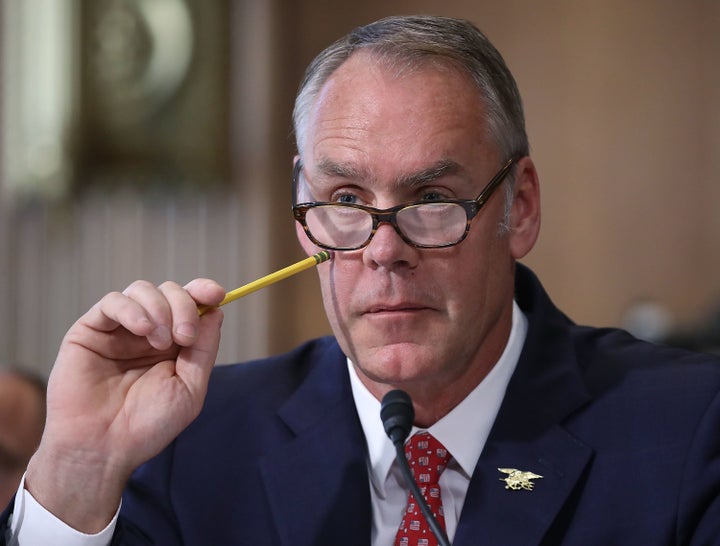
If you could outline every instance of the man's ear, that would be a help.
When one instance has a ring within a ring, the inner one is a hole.
[[[525,256],[533,247],[539,234],[541,218],[539,178],[531,157],[525,157],[518,161],[515,181],[513,202],[510,213],[509,224],[510,229],[509,238],[510,252],[514,259],[519,259]]]

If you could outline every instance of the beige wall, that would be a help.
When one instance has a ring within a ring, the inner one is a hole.
[[[514,0],[491,2],[448,0],[443,2],[403,1],[386,2],[370,0],[352,7],[345,3],[305,0],[296,7],[297,56],[302,65],[340,32],[378,17],[398,13],[422,12],[465,17],[475,22],[499,48],[517,79],[524,98],[533,155],[541,175],[544,223],[538,244],[526,261],[537,271],[557,304],[579,322],[603,325],[619,325],[625,310],[634,302],[649,299],[663,304],[682,324],[695,319],[720,299],[720,39],[714,30],[720,22],[720,3],[707,0],[680,2],[653,0],[552,1]],[[321,319],[301,321],[297,316],[298,338],[325,329]],[[312,292],[306,296],[308,305],[318,297]]]

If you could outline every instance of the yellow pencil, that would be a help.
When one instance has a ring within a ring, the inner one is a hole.
[[[289,266],[226,293],[225,298],[216,306],[218,307],[245,296],[253,292],[314,266],[331,259],[334,255],[329,251],[325,250]],[[203,305],[198,307],[198,311],[200,316],[213,307]]]

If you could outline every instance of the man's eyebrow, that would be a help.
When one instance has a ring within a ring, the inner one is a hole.
[[[462,167],[455,161],[447,159],[443,159],[428,167],[414,173],[403,175],[397,178],[396,183],[398,186],[413,187],[429,183],[451,174],[456,174],[462,170]]]
[[[327,176],[336,177],[353,180],[357,180],[367,178],[367,172],[363,169],[361,169],[354,165],[347,163],[338,163],[325,158],[319,161],[316,166],[317,171]]]
[[[401,175],[396,178],[395,183],[398,187],[414,187],[429,183],[448,175],[455,174],[463,170],[460,164],[455,161],[447,159],[442,159],[427,167],[415,172]],[[372,177],[370,173],[365,169],[351,163],[340,163],[327,159],[321,159],[316,166],[317,171],[327,176],[336,177],[352,180],[366,180]]]

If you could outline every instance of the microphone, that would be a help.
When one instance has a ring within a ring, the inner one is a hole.
[[[410,396],[402,390],[393,390],[384,395],[381,405],[380,417],[387,435],[394,444],[396,451],[396,460],[400,466],[400,470],[423,514],[438,542],[439,546],[451,546],[446,534],[433,515],[421,492],[419,487],[413,476],[404,451],[404,443],[411,431],[414,419],[414,409]]]
[[[414,408],[411,399],[408,394],[401,390],[392,390],[385,395],[381,403],[380,417],[387,435],[395,445],[398,442],[404,443],[408,436],[412,428],[414,419]]]

